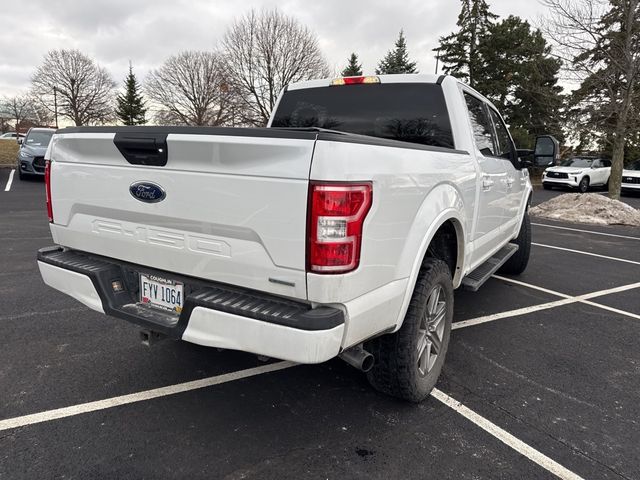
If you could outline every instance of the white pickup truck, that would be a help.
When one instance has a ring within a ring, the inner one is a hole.
[[[496,108],[479,93],[450,76],[393,75],[312,81],[290,85],[282,93],[267,128],[155,127],[82,127],[61,129],[55,135],[46,154],[47,208],[55,246],[38,251],[38,263],[44,283],[71,296],[92,309],[139,325],[146,341],[162,337],[304,363],[318,363],[339,356],[365,372],[375,389],[416,402],[428,396],[440,373],[449,342],[455,288],[462,286],[475,290],[496,270],[516,274],[526,269],[530,247],[530,226],[527,211],[533,189],[506,126]]]

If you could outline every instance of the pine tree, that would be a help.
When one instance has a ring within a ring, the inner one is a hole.
[[[510,16],[500,22],[490,25],[485,33],[479,38],[475,54],[478,61],[474,88],[494,102],[506,118],[517,144],[523,147],[532,147],[536,135],[551,134],[561,138],[561,116],[563,112],[563,102],[562,89],[557,82],[562,62],[551,55],[551,48],[547,43],[540,30],[532,30],[529,23],[516,16]]]
[[[348,60],[348,64],[346,68],[342,71],[341,75],[344,77],[351,76],[360,76],[363,74],[362,69],[362,65],[358,61],[358,57],[356,53],[352,53]]]
[[[497,16],[489,11],[489,7],[485,0],[461,0],[462,6],[456,25],[460,27],[458,31],[441,38],[439,47],[433,50],[437,51],[445,73],[453,75],[468,82],[471,86],[475,85],[477,71],[481,64],[477,54],[477,49],[480,38],[485,35],[489,27]]]
[[[409,74],[418,73],[415,62],[410,61],[407,49],[406,41],[402,29],[395,44],[395,48],[389,51],[381,61],[380,61],[376,70],[376,74]]]
[[[145,106],[145,102],[140,91],[140,86],[130,64],[129,69],[129,73],[124,81],[125,90],[124,94],[117,95],[117,103],[116,114],[125,125],[141,125],[146,123],[145,117],[147,110]]]

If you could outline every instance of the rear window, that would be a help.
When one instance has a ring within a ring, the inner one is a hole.
[[[324,87],[287,91],[279,103],[271,127],[292,127],[297,128],[316,127],[352,133],[446,148],[454,148],[451,126],[443,93],[440,85],[424,83],[397,83],[391,84],[356,85]]]

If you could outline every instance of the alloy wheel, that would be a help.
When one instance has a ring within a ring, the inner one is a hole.
[[[418,370],[421,376],[425,376],[430,372],[434,365],[442,348],[445,325],[445,320],[447,306],[442,286],[437,284],[432,290],[428,297],[426,310],[419,327],[417,347],[418,351]]]

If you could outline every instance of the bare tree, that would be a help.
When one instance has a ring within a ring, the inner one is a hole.
[[[31,99],[26,95],[16,95],[11,97],[4,97],[2,104],[3,110],[11,115],[11,119],[15,122],[16,131],[21,123],[32,116],[31,103]]]
[[[543,0],[544,4],[550,8],[551,18],[546,24],[546,33],[556,44],[556,50],[565,63],[565,67],[575,79],[581,82],[580,86],[574,93],[574,111],[579,121],[591,129],[599,130],[604,141],[610,141],[612,145],[612,167],[609,188],[611,198],[619,198],[624,158],[624,149],[627,138],[640,126],[640,122],[632,114],[640,101],[640,0],[612,0],[606,4],[603,0]]]
[[[58,115],[69,119],[77,125],[98,124],[107,122],[113,118],[113,91],[115,83],[108,72],[103,68],[99,66],[90,58],[77,50],[66,50],[52,50],[47,53],[42,64],[38,68],[32,78],[32,92],[39,102],[51,112],[54,113],[54,99],[57,99],[57,105]],[[54,88],[57,93],[54,97]]]
[[[28,120],[30,120],[35,124],[39,126],[54,126],[54,113],[48,109],[48,108],[38,101],[37,97],[30,95],[29,98],[30,103],[29,112],[29,116]]]
[[[148,98],[158,106],[155,113],[156,121],[163,124],[199,125],[209,125],[214,126],[224,124],[228,119],[229,111],[230,93],[225,84],[219,54],[211,52],[187,51],[168,58],[161,67],[149,73],[146,79],[144,88]]]
[[[266,125],[281,89],[292,82],[328,76],[329,70],[325,59],[320,50],[316,35],[293,18],[285,15],[275,9],[258,11],[252,10],[245,16],[235,22],[227,31],[222,42],[225,64],[225,72],[229,82],[239,93],[249,115],[248,121],[256,125]]]

